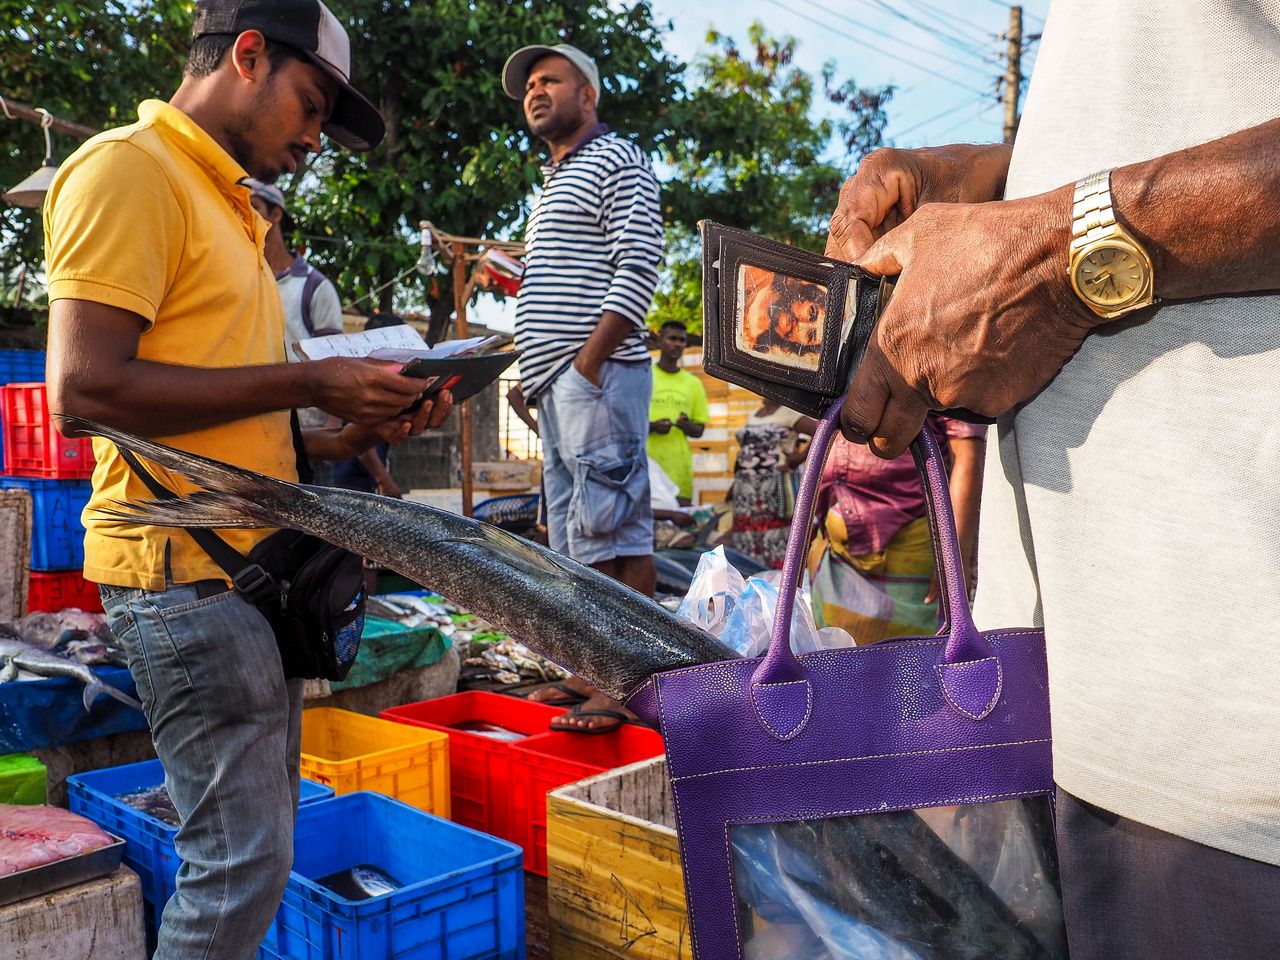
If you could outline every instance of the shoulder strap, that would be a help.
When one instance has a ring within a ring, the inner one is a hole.
[[[308,270],[301,295],[301,315],[304,325],[309,333],[314,336],[315,332],[311,316],[311,301],[316,290],[328,279],[323,273],[308,264]]]
[[[251,602],[257,603],[270,597],[275,590],[275,583],[262,567],[255,563],[251,563],[211,529],[182,527],[193,539],[228,576],[238,592]],[[117,450],[128,465],[158,499],[165,500],[178,499],[178,495],[161,483],[137,458],[131,451],[117,446]]]

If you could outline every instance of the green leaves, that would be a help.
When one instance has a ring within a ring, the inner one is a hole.
[[[541,144],[529,137],[520,106],[502,93],[499,74],[508,54],[528,43],[572,42],[598,59],[602,77],[601,119],[658,158],[669,241],[666,273],[653,316],[700,324],[700,268],[694,224],[702,218],[714,219],[820,249],[827,216],[851,161],[879,143],[892,88],[864,90],[827,67],[817,79],[794,65],[795,40],[774,37],[755,22],[740,47],[729,34],[709,31],[707,50],[689,67],[676,61],[662,46],[670,24],[658,22],[644,0],[329,0],[351,34],[355,83],[378,105],[388,125],[387,141],[367,155],[328,147],[287,190],[298,229],[293,239],[337,284],[344,300],[382,309],[427,310],[441,326],[452,311],[451,275],[442,272],[429,279],[410,271],[418,256],[418,222],[428,219],[450,233],[518,238],[531,193],[538,183]],[[107,127],[133,121],[138,101],[169,96],[177,88],[189,46],[191,0],[42,0],[0,0],[0,93],[90,126]],[[42,260],[40,214],[0,204],[0,275]],[[0,119],[0,187],[6,188],[35,170],[44,153],[39,128]],[[835,122],[814,117],[823,97],[838,110]],[[79,143],[55,136],[55,158],[66,157]]]

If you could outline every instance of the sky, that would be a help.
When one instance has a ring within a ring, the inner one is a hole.
[[[759,19],[773,35],[790,35],[797,40],[795,64],[816,77],[826,61],[835,61],[838,80],[853,77],[862,87],[892,84],[898,89],[888,106],[887,141],[902,148],[960,141],[991,142],[1002,137],[1003,110],[996,96],[996,81],[1004,72],[1005,40],[999,39],[1009,28],[1009,5],[998,0],[650,0],[657,22],[670,21],[672,28],[664,40],[668,50],[687,63],[705,48],[706,32],[712,27],[745,45],[748,25]],[[502,329],[512,328],[514,300],[499,306],[483,295],[469,314],[472,320]],[[1041,30],[1050,0],[1029,0],[1023,3],[1024,35],[1030,37]],[[1036,48],[1033,42],[1023,56],[1023,75],[1030,75]]]

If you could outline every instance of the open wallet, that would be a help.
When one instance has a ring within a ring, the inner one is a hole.
[[[820,418],[847,391],[894,285],[891,279],[874,275],[852,264],[709,221],[699,223],[703,247],[703,306],[704,368],[709,374],[743,387],[801,413]],[[993,423],[991,419],[960,408],[943,411],[949,417],[977,423]]]

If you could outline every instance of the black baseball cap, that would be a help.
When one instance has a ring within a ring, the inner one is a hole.
[[[323,128],[325,134],[343,146],[356,151],[366,151],[380,143],[385,134],[384,122],[373,104],[350,84],[350,47],[347,33],[333,13],[319,0],[197,0],[192,40],[211,34],[237,35],[249,30],[257,30],[270,40],[295,48],[336,81],[340,89],[330,120]]]

